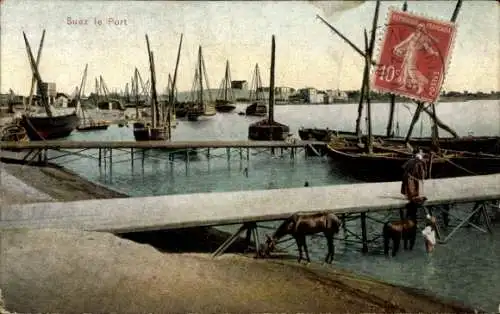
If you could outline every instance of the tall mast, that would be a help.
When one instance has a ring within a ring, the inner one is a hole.
[[[203,86],[202,67],[202,50],[201,46],[199,46],[198,61],[199,82],[200,88],[200,93],[199,97],[200,101],[200,106],[203,106]]]
[[[274,89],[275,83],[275,37],[276,36],[272,35],[271,59],[270,75],[269,106],[268,122],[270,126],[274,121],[274,111],[275,91],[275,87]]]

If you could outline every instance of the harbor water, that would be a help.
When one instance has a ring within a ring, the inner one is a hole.
[[[92,180],[134,196],[145,196],[224,191],[231,191],[303,187],[306,180],[313,187],[357,182],[353,179],[336,173],[326,157],[305,157],[301,151],[292,160],[289,153],[277,151],[273,155],[263,150],[250,150],[250,159],[246,160],[246,151],[241,153],[233,148],[229,159],[225,149],[212,149],[208,159],[206,149],[189,158],[189,163],[184,159],[177,158],[172,162],[168,160],[166,153],[149,151],[143,164],[140,153],[136,153],[134,164],[130,162],[130,152],[114,151],[112,172],[99,168],[97,160],[73,155],[58,159],[56,162]],[[363,256],[359,250],[336,240],[336,252],[334,264],[392,283],[430,290],[437,295],[458,300],[490,312],[497,311],[500,301],[500,227],[495,225],[493,234],[484,234],[472,228],[463,228],[446,244],[440,244],[430,256],[425,251],[423,239],[419,236],[414,250],[407,252],[401,251],[395,258],[386,258],[376,249]],[[461,135],[500,135],[500,102],[496,100],[446,103],[437,104],[437,116]],[[300,126],[349,130],[353,130],[357,112],[357,105],[350,104],[332,105],[288,105],[275,107],[275,120],[290,126],[290,131],[296,135]],[[246,140],[248,135],[248,125],[263,118],[242,116],[236,114],[245,108],[245,104],[239,104],[233,113],[219,113],[209,121],[189,122],[178,119],[178,125],[173,131],[173,140]],[[113,125],[106,131],[83,133],[75,131],[67,140],[133,140],[132,125],[120,127]],[[373,130],[374,134],[384,134],[388,115],[388,105],[384,103],[372,103]],[[411,104],[398,104],[395,117],[400,136],[406,134],[415,106]],[[315,237],[308,240],[311,257],[322,261],[326,254],[326,241],[321,237]],[[423,113],[413,132],[413,136],[430,136],[430,118]],[[380,232],[383,225],[369,221],[369,229]],[[450,136],[441,130],[439,136]]]

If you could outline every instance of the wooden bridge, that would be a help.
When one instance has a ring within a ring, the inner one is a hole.
[[[18,151],[13,157],[27,163],[37,163],[42,164],[71,155],[77,158],[88,158],[98,160],[99,168],[103,165],[112,173],[113,162],[117,162],[113,157],[122,157],[118,162],[130,161],[133,167],[135,160],[141,160],[143,164],[146,158],[158,159],[158,156],[149,156],[149,151],[156,150],[162,152],[165,158],[173,161],[175,157],[183,157],[187,169],[192,153],[203,154],[209,159],[224,156],[229,161],[235,153],[240,160],[249,160],[251,155],[281,152],[282,157],[286,152],[292,161],[300,150],[304,150],[308,154],[321,155],[314,147],[326,146],[325,142],[313,141],[141,141],[82,141],[52,140],[50,141],[18,142],[0,142],[0,150]],[[12,154],[6,152],[2,154],[4,159]],[[221,154],[213,151],[225,149],[225,153]]]
[[[367,213],[403,209],[407,201],[400,195],[400,182],[386,182],[384,183],[369,183],[287,189],[193,194],[150,197],[92,200],[69,202],[50,202],[21,205],[0,205],[0,230],[24,228],[75,228],[85,230],[118,233],[174,229],[194,227],[241,224],[240,229],[215,253],[220,255],[243,231],[255,230],[257,222],[282,220],[297,212],[309,212],[330,211],[339,215],[360,214],[363,251],[368,251],[368,241],[366,229]],[[486,231],[471,220],[473,216],[482,215],[487,229],[491,230],[487,208],[488,203],[500,200],[500,174],[492,175],[425,180],[425,189],[428,200],[425,206],[430,209],[443,205],[474,203],[474,207],[447,236],[446,241],[464,224],[469,224],[482,231]],[[258,236],[255,231],[255,240],[258,244]]]

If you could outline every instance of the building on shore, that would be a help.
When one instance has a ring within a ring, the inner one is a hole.
[[[46,94],[48,98],[49,105],[54,105],[57,94],[56,89],[56,83],[44,82],[41,83],[41,90],[43,91],[41,92]],[[42,96],[38,93],[40,92],[37,87],[37,95],[40,96]]]
[[[325,93],[325,103],[327,104],[339,102],[345,102],[348,100],[348,96],[346,92],[342,91],[337,89],[338,90],[326,90]]]
[[[243,90],[247,90],[248,88],[248,82],[245,80],[233,80],[235,81],[231,81],[231,87],[232,89]]]

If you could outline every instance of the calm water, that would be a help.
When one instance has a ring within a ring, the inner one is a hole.
[[[329,185],[355,182],[352,178],[340,176],[331,169],[326,158],[314,157],[305,158],[302,152],[292,161],[286,153],[282,157],[263,152],[253,151],[247,163],[245,151],[241,160],[238,150],[234,150],[228,163],[225,149],[211,150],[211,157],[208,161],[204,153],[200,153],[197,158],[190,158],[188,168],[183,160],[177,160],[172,163],[160,152],[152,152],[155,158],[147,158],[142,167],[139,159],[131,166],[130,153],[114,153],[112,175],[107,171],[98,169],[96,160],[68,157],[58,160],[61,164],[93,180],[135,196],[163,195],[185,193],[302,187],[306,180],[313,186]],[[500,233],[497,226],[494,235],[486,235],[472,229],[462,229],[446,245],[439,245],[431,257],[425,253],[423,241],[419,237],[414,251],[401,253],[395,258],[387,259],[374,251],[363,257],[358,249],[337,240],[336,264],[393,283],[428,289],[441,296],[453,298],[489,311],[496,311],[500,302]],[[500,135],[500,104],[498,100],[458,103],[444,103],[437,106],[437,115],[461,135]],[[295,135],[300,127],[326,127],[353,131],[357,105],[307,105],[279,106],[275,108],[277,122],[288,124]],[[240,104],[234,113],[216,115],[212,120],[199,122],[180,121],[173,133],[174,140],[246,140],[248,124],[261,119],[236,115],[246,107]],[[132,128],[114,126],[103,132],[85,133],[74,132],[68,140],[133,140]],[[388,113],[387,104],[374,104],[372,109],[374,122],[373,133],[384,134]],[[396,115],[400,134],[405,135],[415,105],[399,105]],[[311,238],[309,247],[314,258],[323,259],[326,253],[324,238]],[[415,136],[430,135],[430,120],[424,115],[413,131]],[[381,225],[369,221],[369,227],[374,231],[381,231]],[[354,227],[358,222],[350,222]],[[439,135],[446,136],[441,130]]]

